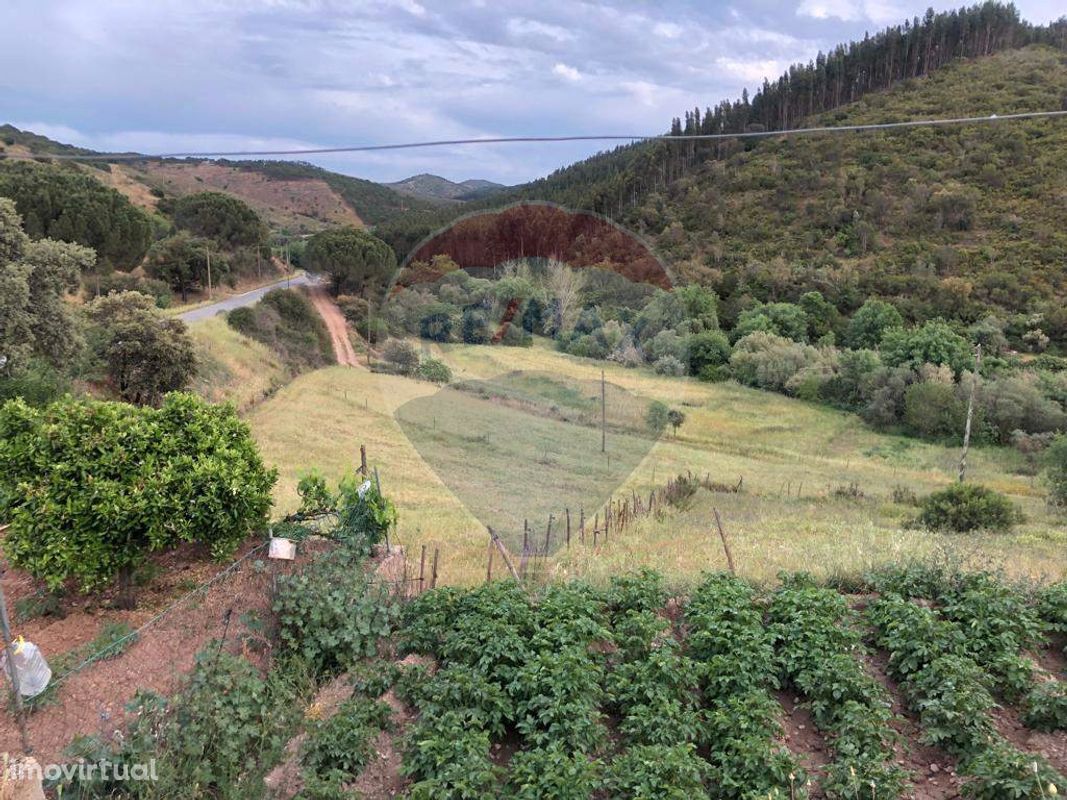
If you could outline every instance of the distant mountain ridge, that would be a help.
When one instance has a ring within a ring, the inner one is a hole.
[[[136,205],[153,212],[161,198],[211,190],[223,192],[240,198],[256,210],[273,229],[295,233],[310,233],[333,225],[375,226],[408,212],[428,211],[441,207],[411,194],[401,194],[383,184],[330,171],[305,162],[174,159],[130,160],[74,159],[53,163],[56,168],[83,170],[104,184],[120,192]],[[41,135],[6,124],[0,126],[0,152],[45,161],[51,156],[99,156],[108,154],[60,143]],[[0,170],[8,159],[0,158]]]
[[[455,182],[434,174],[423,173],[395,182],[382,184],[401,194],[435,201],[460,202],[481,198],[509,188],[505,185],[482,179],[469,179],[459,182]]]

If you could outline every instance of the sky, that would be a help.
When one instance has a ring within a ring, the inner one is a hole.
[[[0,120],[68,143],[109,151],[163,152],[340,146],[440,139],[530,135],[648,134],[665,132],[672,117],[731,98],[836,45],[923,13],[931,0],[671,0],[583,2],[579,0],[473,0],[464,3],[411,0],[4,0],[0,4]],[[340,172],[385,182],[428,171],[452,179],[483,178],[511,184],[539,177],[610,144],[489,145],[326,156],[305,159]],[[1064,14],[1063,0],[1021,0],[1016,4],[1025,20],[1042,24]],[[938,0],[931,4],[939,11],[960,5]]]

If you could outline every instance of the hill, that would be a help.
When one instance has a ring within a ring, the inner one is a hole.
[[[397,182],[383,184],[401,194],[434,201],[457,202],[485,197],[507,188],[501,184],[486,180],[470,179],[457,183],[436,175],[422,173]]]
[[[100,182],[121,192],[135,205],[153,211],[162,197],[177,197],[210,189],[235,195],[256,210],[274,230],[305,233],[336,225],[373,226],[410,211],[425,211],[434,207],[427,202],[400,194],[381,184],[333,172],[302,162],[205,160],[173,159],[111,162],[95,158],[73,163]],[[43,136],[4,124],[0,129],[0,140],[5,152],[15,155],[52,156],[97,156],[105,154],[60,143]]]
[[[547,178],[498,194],[479,206],[490,207],[522,200],[545,200],[601,213],[648,239],[679,280],[709,285],[722,297],[722,317],[728,324],[751,303],[795,300],[806,291],[819,290],[846,315],[873,293],[891,301],[910,322],[938,316],[969,324],[991,313],[1002,317],[1044,312],[1043,331],[1057,341],[1067,341],[1067,315],[1062,310],[1067,291],[1062,266],[1067,255],[1067,233],[1060,222],[1067,211],[1067,119],[1052,119],[963,126],[709,142],[663,141],[617,149],[559,171]],[[1030,45],[982,57],[951,62],[926,77],[911,78],[834,110],[798,120],[797,125],[849,125],[911,119],[996,115],[1062,108],[1067,94],[1067,52],[1047,45]],[[396,220],[379,231],[401,254],[456,213],[451,209]]]

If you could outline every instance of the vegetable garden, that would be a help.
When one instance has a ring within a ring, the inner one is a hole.
[[[616,577],[602,587],[575,580],[533,588],[512,580],[489,582],[475,589],[436,588],[404,603],[367,579],[365,542],[352,542],[317,557],[300,576],[287,579],[275,604],[279,632],[270,670],[264,677],[244,657],[207,649],[184,691],[168,700],[139,695],[135,726],[117,744],[81,741],[81,754],[133,763],[155,754],[161,761],[161,783],[65,786],[64,797],[296,797],[307,800],[404,795],[415,800],[513,798],[684,800],[967,798],[981,800],[1052,797],[1065,790],[1067,755],[1067,583],[1039,587],[1008,584],[991,573],[961,573],[928,566],[884,569],[865,577],[861,594],[846,594],[802,574],[783,574],[774,587],[758,587],[728,573],[707,574],[683,593],[650,570]],[[816,749],[788,727],[788,696],[804,708],[820,744]],[[287,758],[301,776],[296,789],[281,792],[263,777]],[[909,754],[916,747],[946,766],[937,780]],[[328,712],[318,698],[340,685],[347,690]],[[321,494],[311,480],[303,487],[309,505]],[[889,679],[872,666],[881,658]]]

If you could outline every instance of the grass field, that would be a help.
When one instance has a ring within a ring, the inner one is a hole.
[[[246,409],[283,385],[287,378],[287,370],[276,353],[266,346],[233,330],[223,317],[218,316],[191,324],[188,329],[196,345],[198,364],[198,373],[192,389],[213,402],[232,402],[240,409]]]
[[[267,459],[280,467],[275,510],[280,514],[295,507],[297,477],[314,466],[334,478],[357,465],[360,443],[365,443],[387,491],[399,504],[399,541],[416,552],[421,544],[441,546],[441,580],[462,585],[484,580],[488,537],[482,520],[502,525],[513,547],[523,518],[543,532],[548,513],[579,505],[592,517],[611,485],[644,493],[687,469],[726,482],[745,478],[743,494],[718,494],[701,490],[686,507],[642,520],[595,551],[588,546],[557,552],[552,568],[557,574],[599,576],[646,563],[677,579],[726,564],[714,528],[712,508],[721,510],[740,573],[768,581],[781,569],[809,569],[821,575],[851,575],[876,564],[915,556],[945,554],[970,563],[1002,565],[1009,573],[1060,578],[1067,574],[1067,527],[1045,507],[1043,488],[1033,478],[1016,473],[1022,458],[1001,447],[972,449],[969,477],[1008,493],[1023,507],[1028,520],[1009,534],[942,535],[907,528],[915,508],[892,500],[898,486],[922,495],[953,480],[959,450],[873,432],[855,416],[731,384],[712,385],[607,365],[606,376],[613,399],[606,450],[614,468],[599,454],[599,435],[588,404],[589,392],[599,383],[601,363],[565,356],[541,345],[526,349],[453,345],[433,350],[453,367],[456,381],[483,382],[459,390],[353,368],[335,367],[303,375],[248,412],[247,417]],[[669,433],[653,442],[640,427],[640,409],[656,398],[684,411],[688,418],[675,437]],[[835,492],[854,484],[857,493]]]

